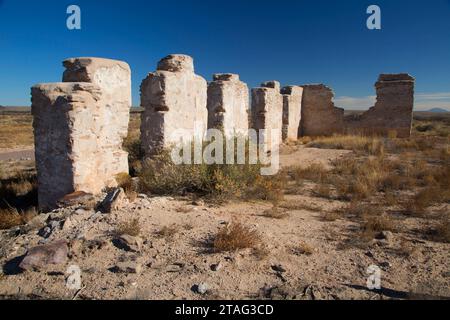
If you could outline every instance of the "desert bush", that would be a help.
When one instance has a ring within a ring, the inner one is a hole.
[[[364,221],[362,225],[362,228],[364,232],[371,233],[379,233],[383,231],[395,231],[395,225],[393,221],[388,215],[384,214],[380,215],[371,215],[364,217]]]
[[[224,252],[233,251],[241,249],[252,248],[257,248],[262,242],[260,234],[257,231],[246,226],[237,221],[233,221],[228,225],[220,229],[214,238],[213,247],[216,252]]]
[[[141,228],[140,221],[138,218],[136,218],[129,221],[123,222],[118,225],[115,231],[116,235],[122,235],[139,236],[141,232]]]
[[[168,150],[159,155],[145,161],[140,176],[141,189],[145,192],[162,195],[181,195],[187,193],[192,193],[212,199],[217,202],[226,201],[232,199],[257,199],[273,201],[278,201],[282,199],[285,180],[282,175],[268,176],[260,175],[261,165],[257,164],[212,165],[200,164],[178,165],[174,164]]]

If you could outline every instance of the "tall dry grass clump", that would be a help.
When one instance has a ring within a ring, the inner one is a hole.
[[[262,240],[260,235],[257,231],[248,227],[237,221],[233,221],[228,225],[220,229],[214,238],[213,243],[213,249],[217,252],[226,252],[249,248],[255,248],[261,244]]]

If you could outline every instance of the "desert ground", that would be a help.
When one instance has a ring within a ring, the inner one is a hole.
[[[275,177],[245,181],[252,175],[229,178],[218,175],[214,190],[192,186],[192,177],[202,179],[197,170],[188,173],[164,166],[158,175],[140,162],[138,146],[139,113],[132,113],[129,136],[124,145],[130,152],[131,177],[125,177],[122,185],[126,195],[112,213],[101,213],[90,203],[78,203],[45,214],[36,211],[36,174],[34,168],[31,117],[26,111],[14,112],[8,109],[0,117],[0,299],[298,299],[302,300],[343,299],[450,299],[450,115],[416,113],[412,139],[347,136],[307,138],[284,145],[281,154],[282,171]],[[67,241],[69,259],[61,264],[23,272],[18,265],[32,247],[54,243],[60,240]],[[366,285],[371,264],[381,268],[381,290],[369,290]],[[76,265],[81,269],[81,289],[67,288],[68,267]],[[226,192],[217,186],[226,186]],[[182,177],[175,182],[173,176]]]

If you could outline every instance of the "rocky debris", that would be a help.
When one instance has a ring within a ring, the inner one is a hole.
[[[122,255],[119,259],[115,266],[109,269],[112,272],[117,273],[134,274],[138,274],[142,272],[143,266],[143,258],[137,255],[132,254],[132,255],[126,254],[128,255]]]
[[[121,236],[117,238],[114,240],[114,244],[120,249],[127,251],[134,252],[140,252],[142,249],[143,244],[143,240],[141,238],[128,235],[121,235]]]
[[[72,193],[68,194],[59,200],[58,199],[57,205],[61,208],[73,207],[77,206],[80,207],[80,206],[85,208],[88,209],[94,208],[96,204],[96,200],[92,194],[81,191],[79,191]]]
[[[394,239],[394,234],[390,231],[382,231],[377,237],[377,239],[382,240],[384,240],[389,243],[392,243]]]
[[[103,250],[110,246],[110,242],[102,239],[95,239],[91,240],[81,239],[75,239],[70,242],[70,254],[71,256],[80,257],[85,256],[90,254],[94,251],[101,250]]]
[[[281,273],[285,273],[286,271],[287,270],[280,265],[274,265],[271,267],[273,271]]]
[[[173,273],[180,272],[185,268],[185,264],[183,263],[175,263],[168,266],[166,271],[170,273]]]
[[[192,291],[196,293],[201,295],[205,295],[208,292],[209,288],[208,284],[206,283],[199,283],[201,284],[197,284],[192,287]]]
[[[221,262],[220,262],[216,264],[212,264],[210,267],[211,270],[216,272],[221,270],[223,266]]]
[[[46,222],[49,217],[49,214],[39,214],[28,222],[26,225],[20,227],[21,233],[21,234],[25,234],[30,232],[44,228],[46,226]]]
[[[121,188],[114,188],[108,192],[105,198],[99,206],[98,209],[99,210],[103,213],[111,213],[121,208],[124,204],[126,200],[126,196],[124,190]]]
[[[134,261],[125,261],[121,262],[118,262],[112,269],[111,267],[111,271],[117,273],[136,274],[140,274],[142,271],[142,264],[138,262]]]
[[[68,256],[68,251],[69,253],[67,242],[63,240],[61,240],[49,244],[35,247],[29,250],[22,261],[19,265],[20,268],[24,270],[37,270],[45,267],[49,265],[60,265],[66,263]]]

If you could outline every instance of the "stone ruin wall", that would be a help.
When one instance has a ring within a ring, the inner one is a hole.
[[[141,132],[142,148],[146,156],[153,156],[162,150],[180,142],[181,137],[185,143],[194,139],[201,142],[206,131],[208,122],[207,99],[207,81],[194,73],[194,63],[191,57],[184,55],[170,55],[158,62],[157,71],[148,75],[141,85],[141,105],[144,109],[141,119]],[[181,136],[177,133],[181,132],[180,128],[186,133]]]
[[[39,206],[43,209],[55,208],[57,201],[66,195],[78,191],[95,194],[99,193],[106,187],[116,185],[115,176],[120,173],[128,172],[128,154],[122,150],[122,143],[127,134],[131,101],[131,72],[128,64],[119,61],[95,58],[77,58],[64,61],[65,70],[62,83],[38,84],[32,88],[32,108],[35,143],[36,164],[38,175],[38,188]]]
[[[301,115],[301,126],[300,130],[301,136],[324,136],[336,134],[342,134],[344,131],[344,109],[338,108],[333,104],[334,93],[330,88],[322,84],[312,84],[310,85],[303,85],[303,95]]]
[[[399,138],[408,138],[411,136],[414,102],[414,91],[415,79],[407,74],[381,74],[376,85],[377,101],[374,107],[361,115],[345,118],[345,124],[347,133],[352,134],[372,134],[386,136],[391,134],[395,135]]]
[[[208,116],[208,128],[214,128],[223,130],[226,138],[229,139],[236,136],[248,136],[249,123],[248,119],[249,115],[249,93],[247,85],[243,82],[239,80],[239,75],[233,74],[214,74],[213,81],[209,83],[208,88],[207,102]]]
[[[283,122],[282,135],[283,141],[296,141],[299,136],[299,132],[301,117],[302,102],[303,92],[303,88],[298,86],[288,86],[281,89],[281,93],[283,94]]]
[[[276,81],[262,83],[261,87],[252,89],[252,127],[256,130],[266,130],[264,135],[258,138],[258,143],[263,145],[265,152],[270,152],[275,149],[277,149],[282,141],[282,132],[283,122],[282,118],[283,112],[283,97],[280,91],[280,83]],[[279,142],[275,145],[272,145],[272,135],[276,135],[276,141]]]

